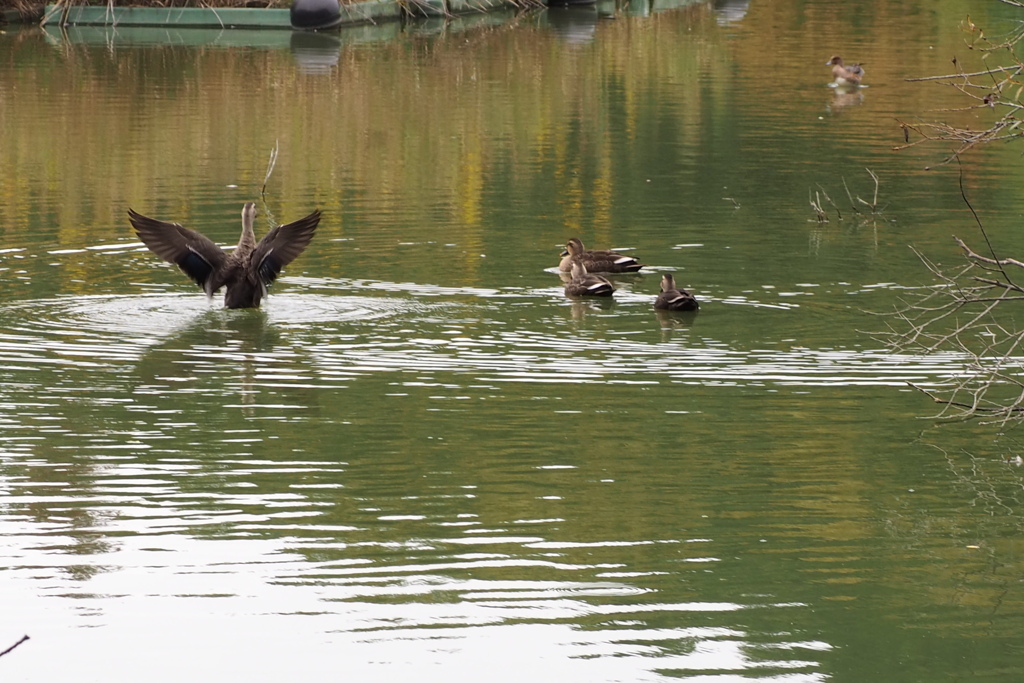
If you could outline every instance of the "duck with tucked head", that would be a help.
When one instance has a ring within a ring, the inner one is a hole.
[[[165,260],[176,265],[211,297],[221,287],[225,288],[224,305],[228,308],[256,308],[282,269],[300,255],[312,239],[321,215],[319,210],[291,223],[273,228],[257,243],[253,228],[257,211],[255,203],[247,202],[242,209],[242,233],[237,247],[229,253],[220,248],[210,239],[198,232],[174,223],[149,218],[129,209],[129,219],[138,236],[149,249]]]
[[[835,85],[842,87],[855,87],[860,86],[864,75],[864,71],[861,64],[845,65],[843,59],[839,56],[835,54],[826,64],[826,66],[832,66],[832,73]]]
[[[662,278],[661,285],[661,291],[654,303],[654,308],[658,310],[677,311],[695,311],[699,309],[698,301],[691,293],[684,289],[678,289],[671,274],[665,273]]]
[[[573,263],[580,262],[588,272],[600,272],[617,273],[638,272],[643,266],[635,258],[610,251],[594,251],[586,250],[581,240],[573,238],[568,241],[558,269],[563,272],[571,272]]]
[[[564,290],[566,295],[572,297],[590,296],[611,297],[615,289],[609,280],[601,276],[589,273],[584,265],[579,262],[574,262],[571,267],[572,278],[565,286]]]

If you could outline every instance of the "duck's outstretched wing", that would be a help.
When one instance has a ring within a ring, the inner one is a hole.
[[[321,212],[317,209],[307,216],[291,223],[278,226],[266,234],[253,250],[250,263],[264,285],[270,285],[276,278],[282,269],[300,255],[312,239],[321,217]]]
[[[149,218],[129,209],[128,213],[130,222],[141,240],[154,253],[167,261],[176,265],[190,278],[212,296],[215,289],[213,274],[222,267],[228,255],[211,240],[200,233],[177,224]]]

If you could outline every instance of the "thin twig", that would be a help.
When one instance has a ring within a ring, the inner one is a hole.
[[[877,208],[880,182],[878,176],[870,168],[865,168],[868,174],[870,175],[874,182],[874,188],[873,199],[870,205],[874,212],[876,206]]]
[[[975,77],[1004,72],[1010,72],[1019,73],[1022,67],[1018,66],[1001,66],[988,70],[969,73],[960,73],[923,77],[906,78],[904,82],[920,82],[925,81],[948,80],[970,77]]]
[[[267,170],[261,192],[261,198],[265,199],[266,187],[276,164],[279,150],[279,139],[275,141],[275,146],[271,152]]]
[[[855,212],[860,213],[860,211],[857,207],[851,192],[850,191],[844,177],[842,180],[844,188],[848,197],[849,202],[852,208]]]
[[[996,257],[994,248],[981,220],[967,196],[963,183],[963,170],[960,158],[957,155],[957,160],[959,172],[958,179],[959,187],[962,199],[970,211],[986,243],[993,258],[993,263],[999,267],[1000,271],[1008,283],[1013,284],[1011,279]]]
[[[825,223],[829,222],[828,214],[823,208],[821,204],[820,192],[814,192],[813,199],[810,194],[812,190],[809,190],[809,202],[816,215],[817,221],[819,223]]]
[[[29,639],[29,635],[23,635],[21,639],[6,649],[0,652],[0,657],[6,655],[12,651],[20,645]]]

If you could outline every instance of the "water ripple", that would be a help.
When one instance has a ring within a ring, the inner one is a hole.
[[[315,387],[358,376],[382,373],[441,373],[472,376],[473,381],[501,383],[674,383],[716,385],[777,385],[900,386],[908,382],[930,385],[945,383],[963,371],[968,359],[955,354],[907,355],[876,349],[787,347],[743,349],[692,332],[679,337],[652,336],[649,329],[636,329],[637,314],[624,313],[625,329],[578,329],[572,321],[547,317],[528,321],[515,329],[491,319],[490,307],[463,301],[424,301],[418,297],[288,294],[273,297],[273,304],[260,311],[225,311],[196,294],[80,297],[12,303],[0,308],[0,320],[11,319],[0,332],[0,372],[17,373],[47,367],[104,370],[138,362],[156,349],[176,355],[193,368],[222,373],[224,365],[251,364],[254,369],[246,381],[255,386]],[[422,379],[408,379],[409,387]]]

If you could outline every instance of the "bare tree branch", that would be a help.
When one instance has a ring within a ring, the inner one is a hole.
[[[961,72],[952,74],[922,77],[906,78],[905,82],[921,82],[926,81],[949,80],[963,78],[968,78],[1007,72],[1012,71],[1015,75],[1020,72],[1021,67],[1017,66],[1000,66],[989,70],[970,73]]]
[[[954,88],[968,98],[970,105],[961,108],[941,110],[947,112],[958,112],[991,109],[998,115],[989,123],[982,123],[976,128],[964,128],[942,121],[907,123],[899,120],[905,143],[894,148],[899,151],[924,142],[953,143],[954,151],[939,162],[940,166],[951,162],[978,145],[1024,137],[1022,121],[1017,115],[1024,106],[1024,89],[1020,78],[1024,72],[1024,63],[1016,56],[1015,47],[1024,37],[1024,28],[1018,28],[999,39],[989,38],[979,26],[967,18],[962,25],[962,30],[968,35],[967,48],[982,53],[984,59],[995,52],[1003,63],[988,69],[967,72],[962,70],[957,59],[952,59],[956,72],[942,75],[907,78],[907,82],[932,82]],[[1006,4],[1024,8],[1024,3],[1017,0],[1001,0]],[[911,139],[911,133],[918,135],[918,139]]]
[[[953,236],[953,238],[965,253],[968,258],[979,263],[983,263],[1002,266],[1007,265],[1011,265],[1017,267],[1024,268],[1024,262],[1011,258],[996,259],[992,258],[984,257],[976,253],[967,246],[960,238]],[[1000,271],[1003,272],[1000,267]]]
[[[949,370],[946,377],[930,386],[910,385],[942,406],[936,417],[944,419],[978,419],[984,423],[1002,424],[1024,422],[1024,321],[1018,308],[1024,300],[1024,286],[1017,283],[1024,260],[1001,256],[967,195],[961,167],[959,182],[960,196],[971,213],[985,247],[980,252],[958,237],[953,238],[963,257],[955,266],[941,266],[918,250],[913,250],[935,281],[931,286],[907,293],[890,314],[885,331],[875,335],[896,352],[942,356]],[[1001,64],[984,70],[965,71],[954,57],[954,74],[907,79],[913,82],[929,82],[953,88],[966,99],[965,106],[933,113],[974,113],[977,126],[965,127],[944,121],[898,121],[904,139],[896,151],[935,141],[953,149],[938,165],[951,163],[978,146],[1024,137],[1024,64],[1014,50],[1024,38],[1024,23],[1003,37],[991,38],[967,17],[961,28],[968,34],[967,47],[986,58],[996,55]],[[1024,8],[1024,0],[1001,0],[1005,4]]]
[[[863,217],[860,221],[861,225],[868,223],[882,214],[885,207],[878,207],[878,199],[880,182],[878,176],[870,169],[865,168],[874,183],[873,199],[869,202],[859,196],[854,197],[847,184],[846,179],[842,178],[843,187],[847,195],[852,210]],[[829,223],[829,217],[825,207],[826,203],[834,209],[838,220],[843,221],[843,215],[837,204],[829,195],[825,188],[819,184],[817,190],[809,190],[809,202],[815,214],[818,223]],[[860,207],[865,206],[868,210],[867,215]]]

